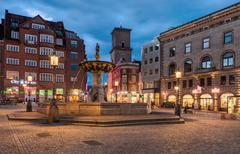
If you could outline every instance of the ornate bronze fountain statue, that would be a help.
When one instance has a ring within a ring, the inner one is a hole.
[[[105,98],[105,95],[104,88],[102,85],[102,73],[108,73],[112,71],[115,66],[113,63],[105,61],[101,61],[100,58],[100,47],[98,43],[96,45],[95,60],[91,60],[82,62],[80,65],[80,67],[81,67],[87,71],[92,73],[92,83],[93,81],[92,89],[90,89],[88,98],[88,102],[95,102],[104,103],[106,102],[104,98]]]

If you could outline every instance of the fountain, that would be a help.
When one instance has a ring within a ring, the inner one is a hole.
[[[106,103],[105,99],[105,94],[104,89],[101,83],[102,83],[102,73],[108,73],[112,71],[115,66],[113,63],[105,61],[101,61],[100,58],[100,48],[98,43],[97,42],[96,47],[95,60],[83,61],[80,65],[85,71],[93,73],[92,74],[92,80],[93,84],[92,87],[89,92],[88,102],[95,102]]]
[[[104,89],[102,85],[102,74],[111,72],[114,68],[115,66],[113,63],[105,61],[100,60],[100,48],[98,44],[98,42],[96,45],[95,60],[87,60],[80,63],[79,66],[86,71],[92,73],[92,81],[93,83],[92,87],[89,92],[87,102],[79,102],[81,103],[76,102],[58,103],[59,115],[62,116],[66,116],[64,115],[71,116],[86,116],[109,115],[142,115],[147,114],[147,105],[144,103],[110,103],[105,100],[105,93]],[[48,114],[50,105],[49,103],[41,103],[38,108],[38,112],[46,114]]]

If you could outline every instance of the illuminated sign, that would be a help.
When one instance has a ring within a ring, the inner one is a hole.
[[[19,80],[12,80],[10,82],[13,84],[24,85],[25,84],[30,85],[34,85],[37,83],[33,81]]]

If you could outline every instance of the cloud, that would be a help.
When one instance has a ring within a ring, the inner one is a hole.
[[[49,16],[45,13],[36,9],[30,8],[26,8],[25,11],[27,12],[28,16],[35,17],[33,16],[39,15],[45,19],[46,20],[52,21],[53,19],[53,17]]]

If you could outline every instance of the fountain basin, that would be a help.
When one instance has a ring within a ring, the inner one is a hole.
[[[94,103],[79,103],[73,102],[75,103],[70,102],[72,103],[59,103],[58,105],[59,111],[59,115],[62,116],[95,116],[114,115],[146,115],[147,113],[147,104],[143,103]],[[44,114],[48,114],[50,105],[49,103],[40,103],[38,107],[37,111]]]

